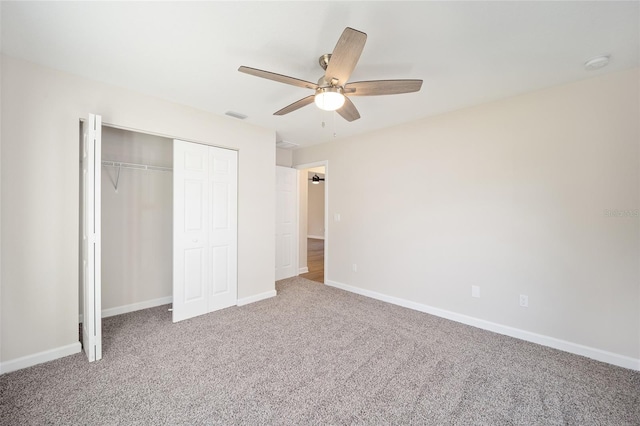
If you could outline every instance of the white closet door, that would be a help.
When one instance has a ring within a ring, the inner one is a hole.
[[[237,301],[237,152],[178,140],[174,140],[174,222],[173,321],[175,322],[234,305]]]
[[[211,296],[209,307],[210,311],[236,305],[237,301],[237,152],[221,148],[209,147],[209,181],[210,199],[210,235],[209,246],[210,252]]]
[[[208,312],[209,306],[210,283],[208,260],[209,209],[208,200],[209,146],[174,140],[174,170],[173,174],[174,192],[173,261],[173,323]]]
[[[102,359],[101,342],[101,185],[101,116],[89,114],[88,118],[83,124],[83,153],[82,157],[83,177],[83,245],[82,249],[83,267],[83,348],[89,361],[94,361]]]
[[[297,275],[297,177],[298,174],[296,169],[276,166],[276,253],[275,270],[276,280],[292,277]]]

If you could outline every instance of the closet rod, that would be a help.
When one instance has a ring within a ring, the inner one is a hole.
[[[172,168],[168,167],[157,166],[141,164],[121,162],[107,161],[102,161],[102,166],[121,168],[127,168],[141,170],[164,171],[172,171]]]

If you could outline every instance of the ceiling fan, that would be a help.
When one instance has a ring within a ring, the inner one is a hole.
[[[325,181],[325,178],[320,178],[316,173],[313,177],[308,179],[308,180],[312,181],[312,184],[318,184],[322,181]]]
[[[365,45],[367,34],[348,27],[343,32],[332,53],[322,55],[319,59],[320,66],[325,70],[325,74],[315,83],[271,72],[244,66],[240,66],[238,71],[259,77],[295,86],[314,90],[315,94],[303,98],[277,111],[273,115],[284,115],[315,102],[319,108],[329,111],[336,111],[345,119],[350,122],[360,118],[360,114],[349,97],[354,96],[370,96],[398,94],[416,92],[420,90],[423,81],[414,79],[362,81],[347,83],[358,61]]]

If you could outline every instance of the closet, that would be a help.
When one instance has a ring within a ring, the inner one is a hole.
[[[237,177],[238,159],[236,151],[130,131],[102,125],[100,116],[91,115],[81,125],[82,178],[81,183],[81,254],[80,297],[83,347],[90,361],[101,359],[101,318],[165,304],[172,303],[174,322],[235,305],[237,301]]]
[[[101,197],[102,265],[102,306],[103,316],[109,316],[125,312],[171,303],[172,293],[173,156],[173,141],[166,138],[103,126],[102,131]]]

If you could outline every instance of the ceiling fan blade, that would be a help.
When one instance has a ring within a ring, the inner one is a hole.
[[[295,102],[289,105],[274,113],[274,115],[284,115],[294,111],[301,108],[314,102],[315,95],[310,95]]]
[[[345,102],[343,106],[339,109],[337,111],[344,119],[350,122],[354,121],[360,118],[360,114],[355,106],[348,97],[345,96]]]
[[[422,80],[406,80],[387,80],[365,81],[349,83],[345,89],[345,92],[349,94],[349,96],[367,96],[386,95],[416,92],[420,90],[423,82]]]
[[[351,28],[347,27],[343,32],[334,49],[325,72],[325,79],[329,84],[334,79],[338,80],[337,85],[344,86],[348,80],[358,61],[363,50],[367,38],[366,34]]]
[[[238,71],[248,74],[282,83],[304,88],[314,89],[313,90],[317,89],[318,85],[314,83],[299,79],[275,73],[253,68],[244,66],[240,66]]]

